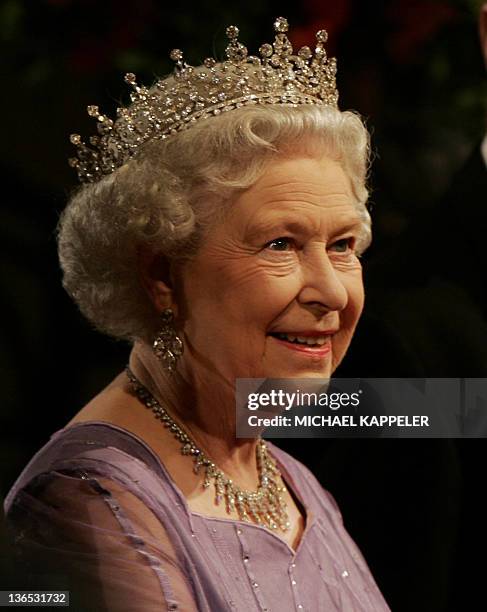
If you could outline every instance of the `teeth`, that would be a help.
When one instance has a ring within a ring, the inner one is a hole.
[[[312,346],[316,345],[321,346],[325,343],[327,339],[326,335],[321,336],[309,337],[305,337],[282,333],[275,334],[280,338],[291,342],[304,344]]]

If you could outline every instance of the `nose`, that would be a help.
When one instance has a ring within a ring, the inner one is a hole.
[[[298,302],[312,309],[318,314],[322,314],[329,311],[340,311],[344,309],[348,302],[348,292],[340,277],[340,273],[336,270],[331,261],[325,247],[321,244],[318,248],[307,254],[303,263],[303,284],[298,297]]]

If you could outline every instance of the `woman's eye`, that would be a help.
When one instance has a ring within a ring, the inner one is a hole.
[[[346,238],[338,240],[329,247],[337,252],[343,253],[347,252],[348,249],[353,247],[353,238]]]
[[[281,237],[271,241],[265,245],[265,248],[275,251],[283,251],[287,250],[292,244],[292,238]]]

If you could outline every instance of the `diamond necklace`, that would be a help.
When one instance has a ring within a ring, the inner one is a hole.
[[[256,449],[257,468],[259,475],[259,485],[256,491],[246,491],[235,485],[231,479],[227,477],[195,443],[160,404],[157,400],[135,376],[128,366],[126,372],[135,394],[146,407],[152,410],[154,414],[182,445],[180,450],[182,455],[191,456],[194,464],[193,468],[194,474],[199,474],[200,468],[204,470],[203,488],[208,489],[213,481],[215,489],[215,504],[219,505],[224,501],[228,515],[236,510],[240,520],[263,525],[273,530],[289,531],[290,524],[283,495],[286,489],[280,482],[281,474],[275,462],[268,453],[264,440],[259,440]]]

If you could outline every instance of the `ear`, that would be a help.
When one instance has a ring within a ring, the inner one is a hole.
[[[486,67],[487,67],[487,3],[484,3],[480,9],[479,24],[480,38],[481,46]]]
[[[137,254],[137,261],[139,277],[141,283],[158,313],[160,313],[167,308],[172,308],[176,317],[177,315],[177,305],[175,301],[174,280],[172,266],[164,255],[155,252],[145,247],[139,247]]]

